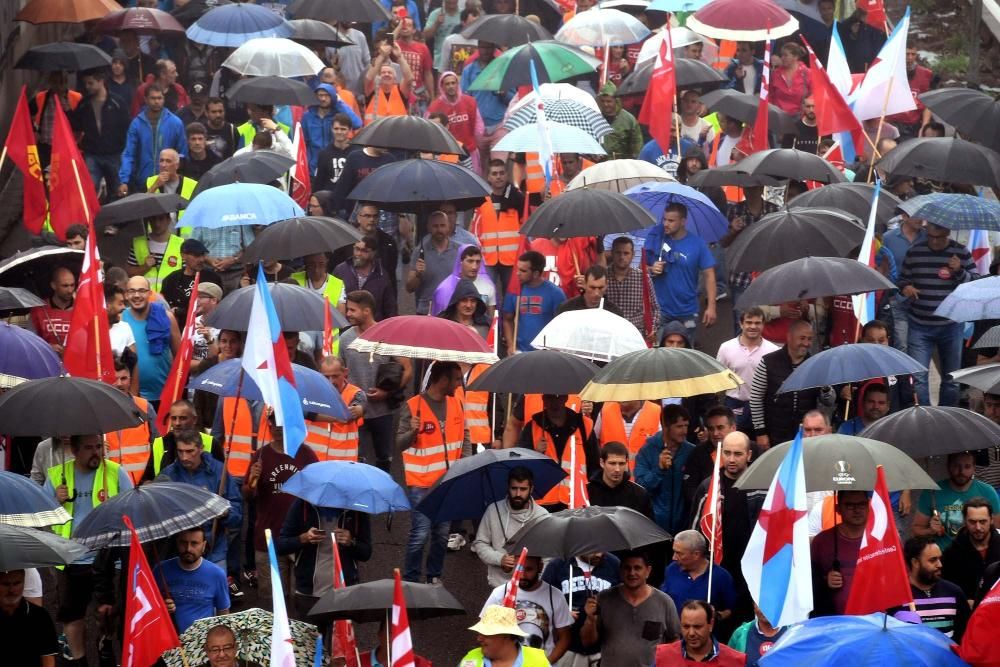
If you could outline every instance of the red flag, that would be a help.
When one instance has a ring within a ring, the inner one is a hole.
[[[395,586],[392,611],[391,640],[391,661],[389,667],[415,667],[415,655],[412,642],[405,598],[403,592],[400,574],[398,568],[394,572]]]
[[[50,223],[59,239],[65,239],[65,229],[72,224],[86,224],[92,222],[100,207],[95,188],[87,168],[77,146],[74,134],[60,104],[55,104],[51,160],[49,173],[50,211]]]
[[[907,604],[913,601],[909,580],[889,498],[883,467],[878,465],[876,486],[872,497],[867,526],[863,535],[853,579],[845,610],[846,614],[862,615],[882,611],[895,606]]]
[[[336,332],[333,326],[332,315],[330,304],[328,304],[324,311],[323,353],[323,357],[332,354],[332,353]]]
[[[699,525],[701,531],[711,542],[713,554],[713,559],[716,564],[721,564],[723,554],[722,537],[723,533],[722,526],[722,497],[720,491],[720,471],[721,443],[717,448],[710,485],[702,507]]]
[[[1000,667],[1000,644],[997,640],[997,629],[1000,625],[1000,580],[993,586],[973,612],[966,627],[958,653],[960,657],[974,667]]]
[[[3,150],[17,166],[23,176],[23,216],[25,227],[32,233],[37,235],[41,232],[47,213],[46,191],[36,141],[26,97],[26,87],[22,86],[20,95]]]
[[[835,134],[842,132],[851,132],[857,142],[857,138],[863,130],[862,126],[841,93],[832,83],[827,72],[806,39],[802,37],[803,42],[809,54],[812,95],[815,103],[817,131],[819,136],[823,136]],[[856,145],[856,149],[864,149]]]
[[[71,376],[92,379],[114,384],[115,374],[101,271],[101,261],[96,245],[96,234],[91,220],[87,220],[88,230],[85,253],[64,352],[64,365]]]
[[[528,551],[526,547],[523,547],[511,577],[503,602],[503,606],[511,608],[515,607],[520,578],[523,574],[524,564]]]
[[[865,12],[865,22],[869,25],[881,31],[887,32],[887,17],[884,6],[883,0],[856,0],[856,8]]]
[[[643,308],[643,335],[651,340],[647,341],[648,346],[652,347],[655,341],[652,340],[654,332],[653,327],[654,318],[653,303],[653,297],[651,283],[648,273],[648,266],[646,262],[644,249],[639,249],[640,257],[640,269],[643,279],[643,290],[642,294]]]
[[[638,118],[639,122],[649,127],[650,134],[665,153],[669,152],[671,135],[672,114],[676,93],[676,75],[671,42],[670,30],[665,30],[659,53]]]
[[[752,152],[767,150],[769,146],[769,94],[771,61],[771,42],[769,38],[765,40],[765,47],[759,103],[756,118],[754,122],[751,138]]]
[[[177,633],[155,581],[133,525],[128,516],[123,516],[123,521],[131,532],[127,592],[125,611],[126,623],[124,633],[121,664],[139,666],[152,665],[157,662],[163,652],[181,646]]]
[[[499,342],[500,338],[499,333],[499,311],[494,311],[493,321],[487,337],[487,345],[493,350],[495,354],[499,354]]]
[[[357,667],[360,659],[352,622],[348,620],[335,620],[331,652],[331,656],[335,658],[340,657],[345,659],[348,667]],[[332,548],[334,557],[333,588],[337,589],[346,588],[339,552],[339,547],[337,543],[335,534],[331,532]]]
[[[291,171],[290,195],[304,210],[308,210],[309,201],[311,197],[311,183],[307,152],[306,144],[300,123],[295,125],[295,144],[294,149],[296,162]]]
[[[157,427],[160,433],[165,433],[169,431],[168,419],[170,407],[183,397],[189,374],[191,361],[193,354],[193,337],[196,331],[195,323],[198,306],[198,289],[200,282],[200,272],[196,272],[190,295],[186,319],[182,333],[180,347],[174,357],[170,371],[161,391],[159,407],[157,414]]]

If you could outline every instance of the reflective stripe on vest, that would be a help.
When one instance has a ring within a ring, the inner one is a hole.
[[[640,448],[644,445],[647,438],[657,433],[660,429],[660,409],[658,405],[647,400],[642,406],[638,414],[633,417],[633,424],[631,432],[627,438],[624,419],[621,412],[620,404],[616,402],[607,402],[601,410],[601,431],[599,444],[603,446],[609,442],[618,442],[623,444],[629,449],[629,471],[634,471],[635,459]]]
[[[489,391],[467,391],[464,387],[460,387],[456,395],[462,403],[465,415],[465,425],[469,432],[470,442],[487,445],[493,441],[493,433],[490,423],[488,408]],[[476,364],[469,372],[465,380],[465,387],[470,384],[489,368],[489,364]]]
[[[379,118],[390,116],[403,116],[408,115],[408,111],[400,93],[398,85],[394,85],[391,90],[387,101],[380,86],[373,93],[370,101],[366,108],[364,120],[365,127]]]
[[[124,467],[134,483],[144,470],[148,459],[150,448],[150,429],[147,421],[137,426],[105,434],[105,439],[108,448],[107,455],[111,460]],[[135,404],[144,416],[148,413],[148,402],[140,397],[132,397]]]
[[[265,442],[270,440],[270,433],[267,427],[266,416],[262,413],[258,429],[254,428],[250,407],[246,399],[240,399],[237,405],[235,397],[224,397],[222,403],[224,432],[226,437],[225,444],[229,449],[226,456],[228,473],[234,477],[244,477],[249,467],[254,447],[257,442]],[[236,418],[234,426],[233,421],[234,410]]]
[[[119,465],[115,462],[104,459],[95,472],[91,496],[92,507],[96,507],[109,498],[118,495],[119,487]],[[74,483],[75,470],[73,460],[60,465],[54,466],[47,470],[47,476],[54,489],[65,483],[70,500],[61,504],[72,517],[74,504],[73,500],[75,488]],[[54,533],[68,539],[72,534],[73,519],[61,525],[51,526]]]
[[[344,282],[331,274],[327,274],[328,277],[324,287],[323,294],[333,308],[337,307],[344,289]],[[315,292],[310,283],[306,272],[302,271],[291,274],[291,278],[299,285]],[[339,356],[339,336],[336,328],[334,328],[333,342],[332,349],[328,354],[335,356]]]
[[[236,128],[237,132],[244,142],[238,148],[251,146],[254,138],[256,136],[257,130],[251,121],[247,121]],[[291,130],[289,126],[283,123],[276,122],[276,124],[287,136],[291,137]]]
[[[154,477],[160,474],[164,453],[163,437],[159,437],[154,440],[152,445],[153,467]],[[213,441],[212,437],[208,434],[199,432],[203,450],[206,453],[211,454]]]
[[[180,176],[181,181],[177,194],[188,203],[191,199],[199,182],[186,176]],[[192,228],[190,227],[178,227],[176,231],[182,238],[189,238]],[[151,188],[158,178],[158,174],[147,178],[146,184],[147,192]],[[178,222],[183,218],[184,212],[183,208],[176,213],[176,219]],[[158,191],[163,192],[162,188]]]
[[[523,419],[524,423],[528,423],[535,414],[544,411],[543,402],[541,394],[525,394],[523,400]],[[579,396],[580,395],[572,394],[567,397],[566,406],[578,412],[582,405],[582,401]]]
[[[417,395],[407,401],[412,415],[418,417],[420,423],[414,444],[402,452],[405,481],[408,486],[419,488],[429,488],[440,478],[452,463],[460,458],[465,433],[464,414],[460,401],[452,396],[446,398],[446,413],[443,432],[439,420],[422,395]]]
[[[184,239],[176,235],[171,235],[159,266],[150,268],[144,275],[150,283],[150,288],[156,292],[161,291],[163,279],[174,272],[182,269],[181,249]],[[143,235],[132,238],[133,251],[138,266],[142,266],[150,253],[147,236]]]
[[[520,221],[517,210],[509,209],[497,212],[490,198],[477,209],[475,225],[483,252],[483,260],[488,267],[498,264],[506,266],[513,266],[516,260],[516,256],[520,243]]]
[[[565,477],[542,498],[538,501],[540,505],[549,505],[560,503],[568,506],[570,501],[570,495],[572,468],[571,464],[572,458],[569,440],[564,447],[562,459],[558,458],[551,436],[532,419],[532,441],[536,444],[543,441],[546,445],[545,454],[551,459],[557,461],[566,473]],[[587,433],[593,429],[589,418],[583,417],[583,430],[578,429],[576,433],[575,453],[577,475],[582,475],[585,480],[587,473],[583,442],[585,441]]]

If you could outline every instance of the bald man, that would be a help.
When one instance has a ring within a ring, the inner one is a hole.
[[[159,406],[159,399],[173,360],[180,344],[180,334],[176,320],[168,307],[161,300],[153,301],[149,281],[143,276],[133,276],[128,281],[125,295],[128,306],[122,315],[122,320],[130,326],[134,335],[141,371],[139,392],[141,397],[153,404],[156,410]]]
[[[62,267],[57,267],[51,273],[49,286],[52,293],[46,300],[45,305],[33,308],[31,312],[31,320],[34,331],[50,345],[56,353],[62,355],[72,316],[76,283],[75,275],[69,269]]]

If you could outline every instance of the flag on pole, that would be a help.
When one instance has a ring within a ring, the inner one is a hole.
[[[877,477],[874,492],[871,498],[867,525],[863,534],[853,578],[845,610],[845,614],[862,615],[883,611],[895,606],[907,604],[913,601],[909,580],[899,536],[895,523],[883,466],[877,466]]]
[[[858,261],[873,269],[877,267],[876,259],[875,232],[878,202],[880,194],[881,182],[876,179],[871,210],[865,234],[858,257]],[[857,295],[851,295],[854,315],[862,327],[876,318],[875,292],[869,292]]]
[[[159,406],[157,413],[157,428],[160,433],[167,433],[169,429],[168,419],[171,406],[178,400],[184,397],[193,354],[193,338],[196,332],[196,313],[198,309],[198,290],[200,282],[200,272],[196,272],[190,295],[186,318],[181,337],[181,343],[161,392]]]
[[[392,610],[391,641],[391,659],[389,667],[415,667],[415,655],[412,642],[405,598],[403,593],[401,577],[398,568],[394,572],[395,585]]]
[[[986,276],[990,275],[990,266],[992,262],[992,247],[990,243],[989,232],[985,230],[972,230],[970,233],[968,246],[978,273],[982,276]]]
[[[32,124],[26,96],[26,85],[22,87],[4,146],[4,150],[21,172],[23,177],[23,218],[26,229],[36,235],[41,233],[47,212],[46,190],[38,152],[37,143]]]
[[[512,272],[508,281],[506,293],[520,296],[521,290],[521,284],[517,276],[516,264]],[[519,241],[516,257],[518,258],[530,249],[530,243],[527,236],[520,234]],[[525,197],[526,202],[529,197]]]
[[[771,42],[768,29],[768,37],[765,41],[765,49],[757,114],[754,122],[751,138],[752,148],[754,152],[768,149],[770,147],[769,136],[769,94],[771,62]]]
[[[331,647],[331,657],[335,658],[340,657],[344,658],[348,666],[358,667],[357,664],[360,657],[354,632],[352,621],[348,620],[338,620],[334,621],[333,637]],[[330,535],[334,557],[333,586],[334,590],[346,587],[340,556],[335,534],[331,531]]]
[[[864,129],[842,94],[831,81],[825,69],[805,37],[799,35],[808,52],[810,60],[810,79],[816,111],[816,127],[819,136],[839,135],[843,146],[848,148],[851,157],[864,150]]]
[[[495,354],[499,354],[499,342],[500,338],[499,331],[499,310],[495,310],[492,323],[488,333],[486,342],[489,347],[493,350]]]
[[[100,207],[94,185],[89,172],[76,144],[76,139],[68,120],[60,104],[54,104],[54,118],[51,159],[49,173],[50,211],[50,222],[58,239],[65,239],[65,229],[73,224],[84,224],[93,221]]]
[[[910,19],[910,11],[908,6],[906,12],[891,34],[870,66],[860,84],[849,98],[855,115],[860,120],[879,118],[884,114],[888,116],[913,110],[917,108],[908,80],[905,56],[906,45]]]
[[[672,113],[676,95],[676,76],[670,30],[663,31],[664,37],[651,76],[650,82],[637,119],[642,124],[648,126],[650,134],[656,141],[662,151],[666,154],[670,151],[673,117]]]
[[[523,573],[524,565],[528,552],[527,548],[523,547],[518,559],[510,580],[508,586],[503,602],[503,606],[511,608],[515,608],[519,583]]]
[[[271,531],[268,527],[265,531],[265,537],[268,554],[271,580],[273,605],[273,617],[270,656],[270,667],[296,667],[293,641],[283,593],[281,573],[279,568]]]
[[[293,146],[293,151],[296,161],[290,173],[291,180],[289,193],[292,199],[301,206],[304,210],[308,210],[308,206],[311,195],[311,182],[306,143],[300,123],[296,123],[294,130],[295,138]]]
[[[830,81],[837,89],[845,99],[849,99],[854,87],[854,79],[847,60],[846,55],[836,22],[832,31],[826,67]]]
[[[336,339],[339,335],[339,330],[333,326],[332,307],[328,304],[324,311],[323,351],[323,357],[328,356],[333,354],[334,344]]]
[[[72,376],[91,379],[113,384],[115,379],[114,358],[111,345],[100,258],[96,243],[97,236],[92,221],[87,220],[88,231],[82,267],[65,345],[64,362],[66,369]]]
[[[578,470],[579,466],[575,455],[576,449],[576,436],[572,435],[568,446],[572,447],[570,483],[570,496],[569,509],[578,509],[590,506],[589,500],[586,488],[587,480],[586,475],[581,475]]]
[[[712,547],[712,557],[715,564],[721,564],[723,553],[722,537],[723,533],[722,526],[722,497],[720,491],[720,474],[721,442],[717,445],[712,475],[709,487],[702,508],[699,526],[702,534],[708,538]]]
[[[550,135],[548,129],[544,107],[544,101],[541,94],[538,82],[535,65],[533,61],[529,62],[532,87],[535,94],[536,123],[538,135],[539,161],[543,171],[546,190],[550,186],[554,172],[553,162],[554,156]]]
[[[882,32],[886,31],[887,17],[884,6],[883,0],[856,0],[856,9],[861,10],[865,13],[865,23]]]
[[[651,347],[653,344],[653,338],[654,306],[651,281],[649,277],[645,253],[644,251],[640,251],[640,271],[643,277],[642,306],[643,304],[643,329],[642,333],[647,340],[647,345]]]
[[[247,376],[257,384],[265,403],[273,409],[277,426],[283,427],[283,440],[286,453],[293,458],[307,435],[301,404],[279,320],[267,284],[262,264],[259,264],[256,288],[252,305],[242,363]]]
[[[741,562],[742,570],[752,597],[770,623],[777,628],[806,620],[813,607],[811,562],[808,530],[806,490],[802,451],[802,431],[801,426],[792,445],[781,463],[769,489]]]
[[[125,602],[125,624],[121,661],[122,667],[146,667],[157,662],[163,652],[182,646],[164,601],[157,586],[137,534],[129,517],[123,515],[123,521],[131,533],[127,578],[127,594]]]

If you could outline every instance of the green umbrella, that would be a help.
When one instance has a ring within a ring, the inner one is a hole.
[[[488,64],[473,82],[468,90],[501,91],[531,83],[530,63],[534,62],[538,83],[556,82],[594,73],[600,64],[599,60],[578,49],[559,42],[549,40],[534,42],[511,48]]]
[[[597,372],[581,393],[581,399],[595,402],[641,400],[656,400],[669,397],[678,398],[719,392],[736,388],[743,382],[734,373],[705,353],[691,349],[662,347],[635,351],[619,357]]]
[[[89,549],[78,542],[60,537],[49,531],[4,524],[0,524],[0,571],[6,571],[71,563],[86,553]]]

